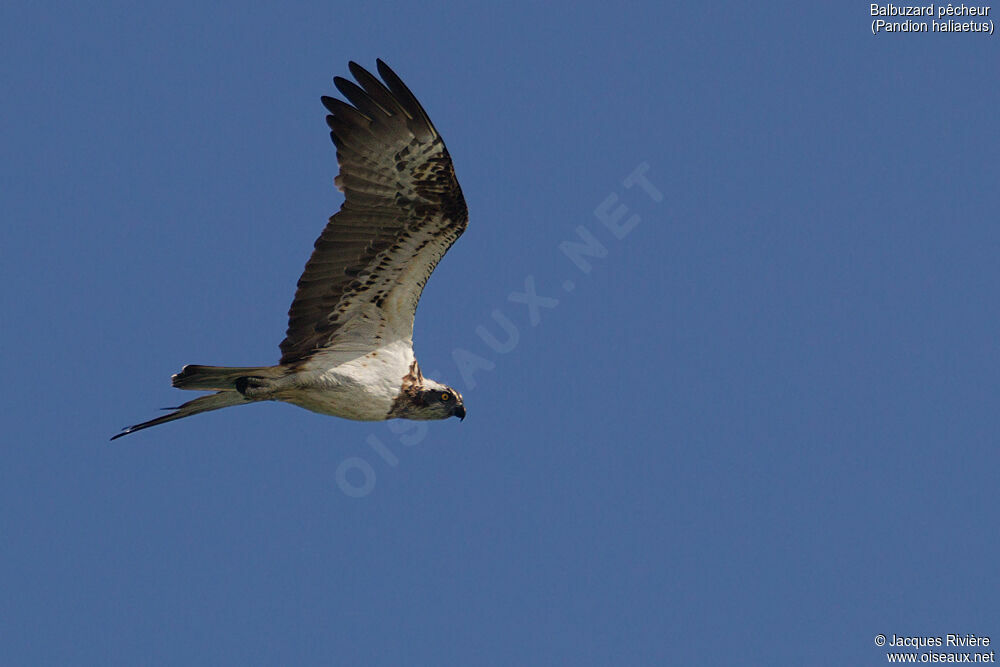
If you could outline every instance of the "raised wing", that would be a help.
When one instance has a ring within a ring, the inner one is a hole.
[[[325,96],[321,100],[330,113],[327,118],[341,171],[334,181],[346,200],[322,232],[301,277],[289,314],[289,327],[281,347],[281,364],[297,362],[325,349],[364,354],[394,340],[411,341],[415,310],[424,286],[437,263],[466,228],[468,212],[448,151],[420,103],[392,70],[379,59],[377,69],[384,83],[353,61],[348,66],[359,85],[336,76],[335,85],[351,104]]]

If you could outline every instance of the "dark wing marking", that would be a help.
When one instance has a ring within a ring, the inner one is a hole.
[[[348,67],[360,85],[336,76],[335,85],[351,104],[325,96],[321,100],[330,113],[327,118],[341,171],[334,181],[346,199],[321,234],[302,275],[289,314],[289,327],[281,347],[281,364],[294,363],[326,348],[365,352],[394,339],[412,339],[413,318],[422,289],[437,263],[467,226],[467,209],[448,151],[420,103],[392,70],[379,59],[378,69],[382,81],[352,61]]]

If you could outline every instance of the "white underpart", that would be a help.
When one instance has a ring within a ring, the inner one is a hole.
[[[407,375],[414,360],[411,341],[407,339],[394,341],[370,352],[352,352],[341,346],[321,351],[310,358],[298,372],[287,379],[295,384],[277,392],[275,397],[315,412],[356,420],[371,421],[385,420],[400,391],[402,378]]]

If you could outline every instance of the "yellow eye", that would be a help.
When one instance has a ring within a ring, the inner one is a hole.
[[[443,393],[441,396],[441,400],[443,401],[447,401],[451,398],[449,393]]]

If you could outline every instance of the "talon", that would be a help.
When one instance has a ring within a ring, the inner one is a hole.
[[[236,378],[234,385],[238,392],[245,396],[248,389],[260,388],[266,386],[266,381],[262,378],[251,376],[244,377]]]

